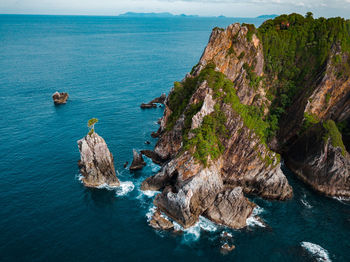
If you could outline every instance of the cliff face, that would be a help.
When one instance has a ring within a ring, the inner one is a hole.
[[[344,145],[336,145],[337,141],[341,137],[340,133],[333,133],[335,126],[334,122],[329,121],[323,125],[319,123],[303,134],[290,148],[286,157],[286,163],[302,180],[321,193],[332,196],[350,197],[350,158],[348,153],[345,149]]]
[[[350,112],[349,75],[345,74],[350,66],[348,53],[343,50],[340,44],[334,44],[324,59],[312,58],[317,49],[317,42],[307,43],[304,49],[297,49],[300,24],[305,23],[314,31],[314,19],[291,15],[269,21],[257,30],[251,25],[232,24],[226,29],[215,28],[199,62],[181,82],[176,82],[165,102],[165,109],[157,135],[159,139],[153,153],[165,163],[159,173],[146,179],[142,185],[142,190],[162,190],[153,203],[170,217],[186,227],[193,225],[198,219],[199,215],[204,215],[217,223],[236,228],[244,227],[246,218],[250,215],[253,205],[243,194],[254,194],[266,199],[286,200],[292,198],[293,192],[281,168],[279,151],[286,159],[286,163],[298,176],[317,190],[328,195],[349,196],[349,157],[335,122],[348,121]],[[279,64],[280,48],[270,44],[281,36],[281,46],[288,43],[288,33],[296,49],[286,50],[287,54],[283,53]],[[278,23],[286,19],[295,20],[291,27],[280,27]],[[308,65],[316,67],[308,70]],[[305,51],[308,57],[302,57]],[[323,46],[323,51],[328,49]]]

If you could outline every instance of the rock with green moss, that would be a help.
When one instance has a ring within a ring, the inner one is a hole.
[[[321,193],[331,196],[337,196],[350,197],[350,157],[346,150],[342,141],[341,135],[335,123],[331,120],[326,121],[315,125],[305,132],[303,134],[293,145],[288,151],[286,155],[286,163],[302,180]]]

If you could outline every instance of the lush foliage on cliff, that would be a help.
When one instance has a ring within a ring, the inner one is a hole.
[[[328,141],[329,138],[333,147],[337,147],[341,148],[343,156],[344,155],[346,154],[346,150],[344,145],[343,143],[342,136],[340,132],[337,127],[337,126],[333,120],[328,120],[323,123],[323,126],[326,132],[325,133],[324,137],[323,137],[325,141]]]
[[[184,112],[185,119],[183,133],[184,148],[187,150],[195,147],[194,156],[206,166],[209,155],[213,159],[217,159],[222,153],[224,149],[221,140],[228,134],[225,126],[226,118],[220,107],[221,102],[230,105],[241,118],[245,126],[256,134],[264,144],[266,141],[266,136],[269,125],[263,119],[261,110],[254,106],[245,105],[240,102],[233,84],[223,73],[215,71],[215,64],[208,64],[201,72],[199,76],[186,80],[181,86],[174,90],[170,97],[172,106],[178,106],[183,112],[173,111],[171,118],[172,120],[179,117]],[[202,124],[199,128],[190,131],[192,118],[201,108],[202,103],[192,104],[186,108],[182,106],[182,101],[177,101],[174,99],[181,99],[189,102],[190,97],[184,97],[183,94],[192,95],[203,81],[207,81],[208,85],[213,91],[213,98],[218,102],[215,106],[215,111],[211,114],[204,117]],[[172,128],[175,122],[168,122],[168,127]],[[189,132],[193,132],[193,137],[188,138]],[[181,96],[175,92],[183,92]],[[187,89],[185,92],[183,88]]]
[[[272,20],[268,20],[261,25],[258,30],[258,35],[262,42],[264,51],[265,63],[265,72],[270,80],[269,87],[269,96],[272,102],[268,119],[270,125],[269,136],[274,136],[279,127],[278,124],[285,112],[300,92],[306,90],[311,93],[317,82],[325,71],[325,66],[333,51],[340,47],[342,52],[350,52],[350,22],[339,17],[327,19],[323,18],[314,19],[310,12],[304,17],[298,14],[284,15],[277,17]],[[344,72],[339,76],[345,75],[350,72],[350,66],[346,66],[341,69],[349,72]],[[350,65],[350,61],[343,61],[340,63]],[[340,59],[336,59],[335,63]]]

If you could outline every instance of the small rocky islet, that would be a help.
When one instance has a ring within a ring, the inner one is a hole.
[[[64,92],[60,92],[56,91],[52,96],[52,98],[54,102],[55,105],[66,104],[67,100],[69,96],[68,93]]]
[[[253,25],[235,23],[224,29],[215,27],[199,62],[181,82],[176,82],[168,96],[163,95],[140,107],[151,108],[157,103],[164,103],[164,113],[158,131],[152,133],[152,137],[159,137],[154,150],[133,151],[134,159],[130,169],[141,169],[144,165],[142,154],[150,158],[162,168],[159,172],[143,181],[141,190],[162,191],[153,199],[157,209],[150,221],[151,227],[164,230],[174,229],[171,220],[186,228],[193,226],[203,216],[218,224],[236,229],[245,228],[247,218],[251,216],[255,205],[246,196],[253,195],[266,199],[283,201],[293,198],[293,190],[281,169],[281,159],[303,181],[320,193],[329,196],[350,197],[350,156],[348,152],[350,145],[350,41],[349,22],[341,18],[314,19],[310,13],[305,16],[290,14],[265,21],[257,30]],[[119,181],[115,175],[112,156],[102,138],[93,133],[78,141],[81,157],[80,166],[84,184],[88,186],[97,186],[103,183],[118,185]],[[233,250],[235,245],[221,247],[225,252]],[[318,34],[318,39],[311,37]]]

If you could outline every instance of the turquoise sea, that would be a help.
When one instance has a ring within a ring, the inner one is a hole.
[[[1,119],[0,136],[0,261],[207,261],[350,261],[350,202],[320,196],[296,179],[292,173],[284,168],[290,183],[294,189],[294,198],[286,202],[267,201],[254,197],[250,197],[259,207],[256,211],[269,226],[265,227],[252,219],[246,229],[234,231],[217,226],[203,219],[194,227],[181,234],[154,231],[146,222],[152,208],[153,195],[139,191],[140,183],[147,177],[157,172],[159,168],[146,158],[147,165],[141,172],[131,173],[123,167],[124,162],[132,160],[132,149],[152,149],[157,140],[150,138],[150,133],[157,130],[157,119],[161,117],[163,108],[141,110],[139,106],[164,92],[168,93],[174,81],[181,80],[198,61],[207,42],[212,28],[216,26],[225,27],[233,22],[262,23],[262,19],[224,18],[132,18],[77,16],[46,16],[0,15],[0,115]],[[87,133],[86,121],[93,116],[100,120],[95,129],[106,141],[115,158],[115,165],[123,187],[116,189],[87,189],[80,183],[77,164],[79,153],[76,141]],[[223,231],[231,232],[236,249],[228,255],[222,255],[219,247],[224,243],[220,236]],[[50,96],[56,91],[67,91],[70,96],[67,105],[54,106]],[[145,144],[146,140],[152,141],[150,145]]]

